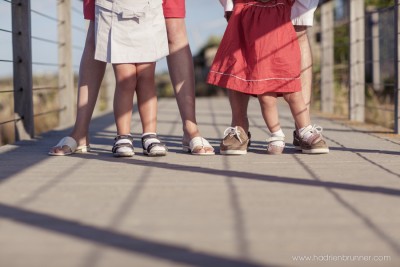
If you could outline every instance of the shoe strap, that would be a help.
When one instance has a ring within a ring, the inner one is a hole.
[[[67,136],[63,138],[56,144],[56,146],[54,147],[59,148],[57,147],[61,148],[65,146],[69,147],[70,150],[73,154],[77,148],[77,143],[75,139],[69,136]]]
[[[133,140],[133,136],[131,135],[118,135],[113,139],[117,142],[120,140],[129,140],[132,144]]]
[[[272,136],[270,137],[266,140],[268,143],[279,141],[280,141],[284,142],[285,140],[285,136]]]
[[[301,140],[309,144],[313,144],[317,139],[322,139],[322,134],[323,129],[322,127],[317,125],[312,125],[314,126],[308,125],[300,134],[300,136]]]
[[[157,134],[149,134],[142,136],[142,145],[143,149],[149,152],[153,149],[152,148],[157,146],[166,148],[166,145],[163,143],[161,141],[158,137]],[[149,142],[150,140],[150,142],[146,147],[146,143]]]

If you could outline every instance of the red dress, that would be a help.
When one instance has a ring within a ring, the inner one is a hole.
[[[291,22],[291,10],[294,0],[275,0],[265,3],[248,0],[235,0],[235,7],[207,78],[208,83],[248,94],[259,95],[268,92],[284,93],[291,92],[301,91],[300,72],[300,50],[297,39],[297,35]]]

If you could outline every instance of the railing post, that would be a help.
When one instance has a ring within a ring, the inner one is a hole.
[[[72,124],[75,119],[75,101],[74,78],[72,62],[72,49],[71,16],[71,0],[58,0],[58,17],[59,21],[58,26],[58,37],[59,47],[58,51],[59,71],[59,82],[60,92],[59,96],[60,108],[63,109],[60,113],[60,125],[66,126]]]
[[[365,17],[364,19],[365,11],[364,0],[350,0],[350,80],[349,103],[349,109],[350,120],[365,122]]]
[[[328,113],[334,113],[334,24],[333,7],[334,1],[327,1],[322,4],[321,9],[321,41],[322,45],[321,68],[321,111]]]
[[[13,49],[13,72],[14,94],[14,100],[15,128],[15,141],[26,139],[34,138],[33,96],[32,85],[32,57],[31,34],[31,21],[30,0],[12,0],[12,30],[14,33],[12,37]]]
[[[372,77],[374,90],[375,90],[379,91],[382,87],[381,82],[381,78],[380,57],[380,41],[379,20],[379,13],[374,11],[371,15],[371,20],[372,28],[371,32],[372,44]]]
[[[395,101],[394,127],[394,131],[396,134],[400,134],[400,106],[399,108],[400,102],[400,50],[400,46],[399,48],[400,42],[400,0],[396,0],[395,3],[395,38],[395,92],[395,96],[394,103]]]

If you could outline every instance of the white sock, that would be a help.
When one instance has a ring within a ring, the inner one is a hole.
[[[278,131],[271,133],[271,136],[280,137],[285,137],[284,133],[283,133],[282,129],[279,129]]]
[[[312,126],[313,125],[308,125],[308,126],[301,128],[298,130],[300,137],[303,141],[305,139],[307,140],[313,133],[311,132]]]
[[[278,131],[271,133],[271,137],[282,137],[284,138],[285,136],[282,130],[280,128]],[[285,142],[283,141],[275,140],[277,141],[273,141],[273,145],[281,147],[285,147]]]

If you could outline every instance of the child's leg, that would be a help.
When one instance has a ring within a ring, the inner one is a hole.
[[[137,86],[136,90],[137,96],[139,113],[142,125],[143,133],[156,133],[157,109],[157,96],[155,86],[155,79],[154,75],[155,71],[155,63],[144,63],[142,64],[137,64]]]
[[[262,114],[265,122],[270,132],[273,133],[280,130],[281,129],[279,121],[279,117],[277,107],[277,97],[275,93],[265,93],[267,94],[259,95],[258,97],[261,107]]]
[[[281,154],[285,146],[284,140],[285,136],[280,126],[279,120],[279,116],[277,106],[277,97],[276,93],[267,93],[259,96],[258,97],[261,107],[262,114],[266,124],[268,128],[271,133],[271,137],[267,140],[268,144],[267,149],[267,153],[272,154]]]
[[[142,139],[143,153],[149,156],[165,156],[167,153],[167,148],[159,139],[156,133],[157,123],[157,97],[155,85],[155,63],[142,63],[137,65],[137,89],[138,107],[143,129]]]
[[[118,135],[130,135],[131,131],[131,123],[133,104],[133,98],[137,82],[137,68],[135,64],[115,64],[113,65],[116,81],[116,88],[114,96],[114,115],[116,123]]]
[[[231,123],[231,127],[227,128],[224,132],[224,136],[220,143],[220,153],[224,155],[242,155],[247,154],[248,147],[250,146],[250,140],[251,136],[249,132],[249,123],[247,115],[247,110],[249,99],[249,95],[238,91],[232,90],[227,90],[228,94],[232,117]]]
[[[133,104],[133,98],[137,81],[137,68],[135,64],[115,64],[113,65],[116,81],[116,87],[114,97],[114,113],[117,129],[117,135],[112,151],[114,156],[119,157],[129,157],[134,155],[133,145],[132,143],[133,139],[131,135],[131,123]]]
[[[298,134],[300,138],[300,146],[303,153],[312,154],[316,154],[329,153],[329,148],[321,135],[322,127],[316,127],[311,125],[310,116],[302,94],[301,92],[296,92],[294,93],[288,93],[284,95],[285,100],[287,101],[289,105],[297,127],[298,127]]]
[[[246,133],[248,132],[249,128],[249,123],[247,114],[247,110],[250,96],[247,94],[232,90],[228,90],[228,95],[231,108],[232,116],[231,126],[233,127],[240,126],[244,129]]]
[[[300,92],[288,93],[284,93],[284,98],[289,105],[292,115],[295,121],[296,126],[300,129],[305,127],[311,124],[310,119],[309,113],[306,105],[301,90]]]

